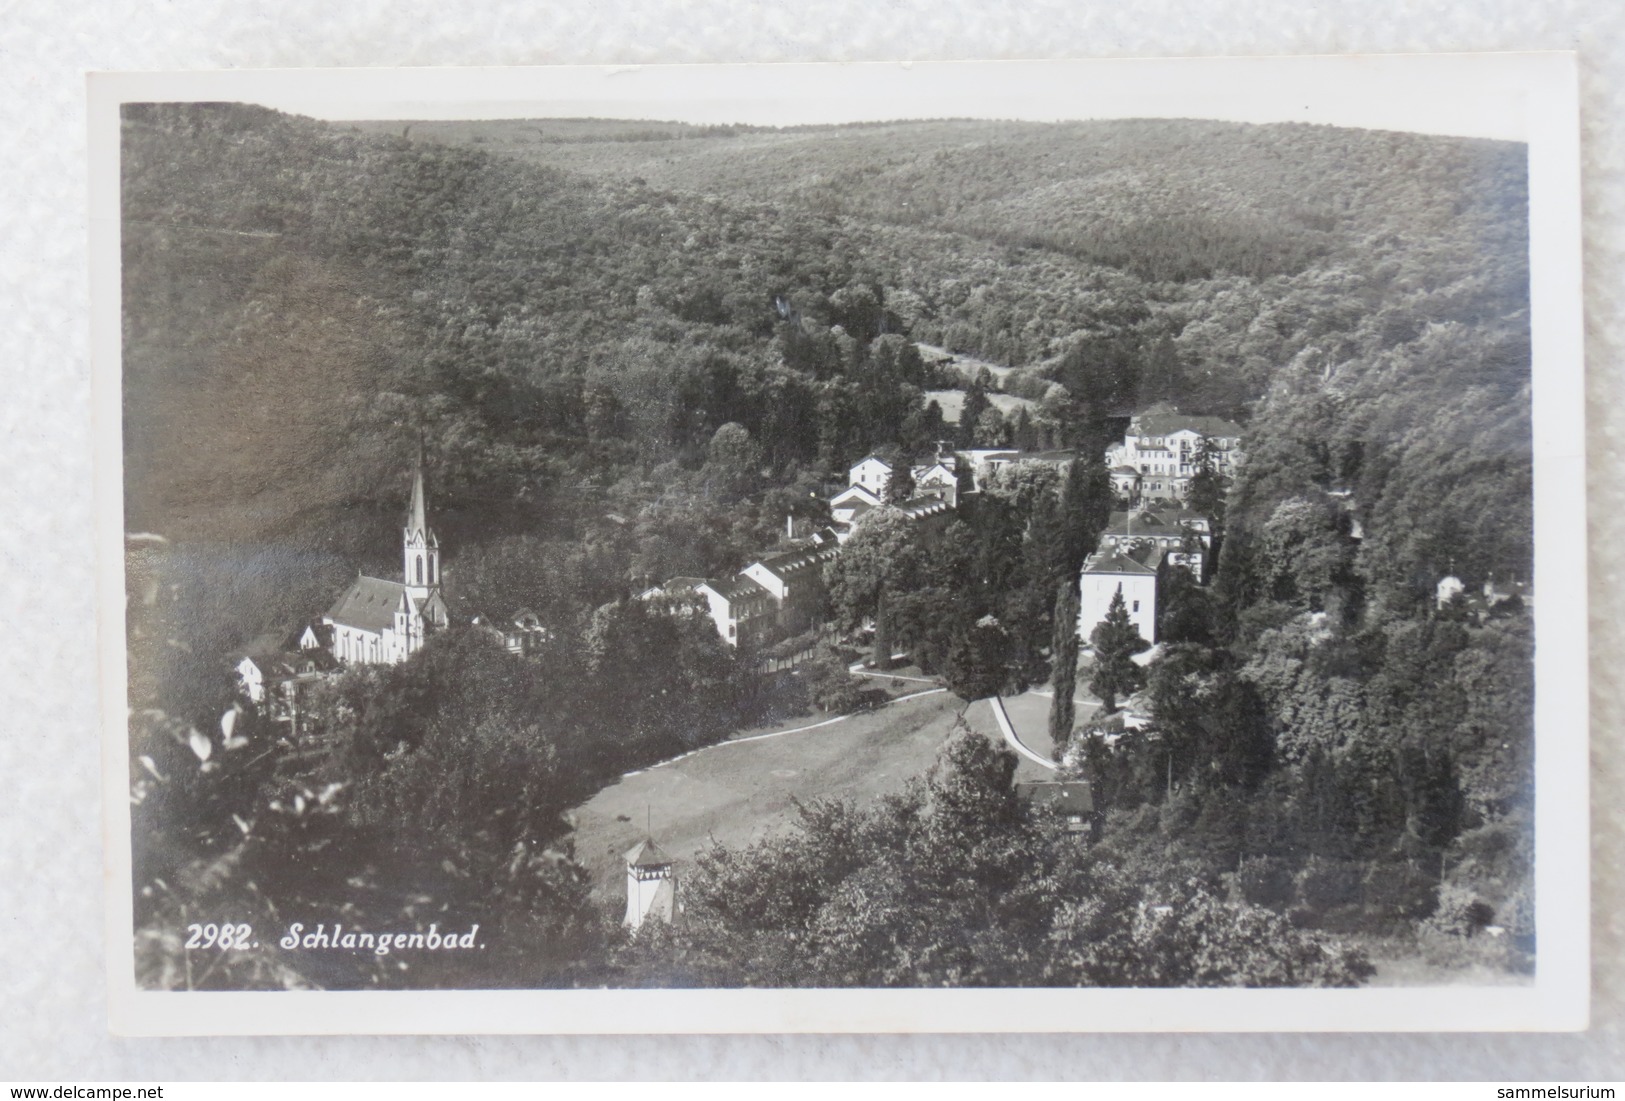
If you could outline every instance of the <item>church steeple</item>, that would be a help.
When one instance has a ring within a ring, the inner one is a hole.
[[[423,599],[440,584],[439,551],[437,537],[427,524],[427,509],[421,447],[414,473],[410,509],[403,535],[404,581],[406,588],[415,599]]]

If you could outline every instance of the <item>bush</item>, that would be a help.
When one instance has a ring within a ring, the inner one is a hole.
[[[1366,906],[1373,916],[1385,919],[1414,921],[1428,917],[1437,907],[1437,884],[1433,878],[1407,862],[1372,862],[1363,877],[1363,893]]]
[[[1285,909],[1292,900],[1294,884],[1292,869],[1286,861],[1273,857],[1245,857],[1241,861],[1234,880],[1242,898],[1249,903],[1278,910]]]
[[[852,674],[842,656],[832,648],[826,647],[805,667],[809,697],[814,705],[829,712],[842,714],[857,710],[865,701],[863,680]]]
[[[1485,901],[1473,889],[1456,884],[1445,884],[1439,888],[1437,909],[1424,926],[1428,931],[1451,936],[1472,937],[1494,922],[1496,914],[1495,908]]]
[[[1312,857],[1295,876],[1296,897],[1301,907],[1315,913],[1323,914],[1336,908],[1359,904],[1362,899],[1362,875],[1360,865],[1352,862],[1327,860],[1319,857]]]

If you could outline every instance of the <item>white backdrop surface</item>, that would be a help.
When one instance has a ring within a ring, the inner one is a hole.
[[[1619,1077],[1625,1069],[1625,806],[1624,689],[1617,661],[1625,599],[1614,548],[1625,544],[1620,354],[1625,296],[1625,8],[1612,0],[1331,3],[1324,0],[1174,0],[1016,4],[817,0],[788,4],[559,0],[543,5],[461,1],[225,3],[190,0],[132,5],[14,0],[0,22],[0,148],[0,610],[0,773],[9,782],[0,804],[0,1078],[57,1082],[89,1079],[794,1077],[799,1078],[1454,1078],[1575,1080]],[[1592,546],[1593,1029],[1584,1035],[684,1037],[117,1039],[106,1031],[98,783],[86,258],[84,71],[259,67],[1099,57],[1578,49],[1583,94],[1590,526],[1572,531]]]

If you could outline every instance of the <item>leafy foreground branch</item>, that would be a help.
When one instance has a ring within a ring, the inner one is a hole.
[[[628,985],[795,987],[874,986],[1354,986],[1374,974],[1365,955],[1322,935],[1296,929],[1276,912],[1232,899],[1226,882],[1197,866],[1144,861],[1106,844],[1091,849],[1054,819],[1028,812],[1014,791],[1015,755],[966,729],[948,743],[928,778],[864,811],[839,800],[803,805],[798,829],[734,852],[718,845],[699,859],[697,872],[685,886],[683,918],[676,927],[646,925],[622,957],[618,982]]]

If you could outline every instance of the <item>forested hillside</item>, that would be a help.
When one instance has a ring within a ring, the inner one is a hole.
[[[1077,576],[1062,506],[1102,510],[1097,457],[1118,417],[1158,401],[1243,422],[1246,464],[1212,503],[1222,533],[1216,586],[1174,591],[1164,651],[1144,691],[1157,725],[1108,754],[1093,730],[1074,737],[1068,766],[1092,774],[1109,817],[1107,844],[1079,866],[1010,805],[1007,766],[961,746],[936,785],[869,816],[845,807],[809,815],[834,829],[898,830],[897,861],[959,822],[955,791],[999,816],[982,843],[1039,855],[1036,871],[1009,879],[1054,904],[1057,882],[1127,900],[1173,884],[1192,927],[1222,913],[1280,934],[1290,955],[1198,981],[1290,982],[1295,959],[1321,958],[1319,931],[1390,933],[1429,918],[1456,932],[1496,922],[1529,935],[1530,628],[1521,612],[1483,622],[1430,603],[1439,577],[1528,579],[1532,563],[1525,173],[1521,146],[1317,127],[1150,121],[1052,125],[950,121],[784,130],[593,121],[332,125],[236,104],[128,107],[123,148],[126,501],[128,529],[163,536],[132,557],[132,691],[154,840],[137,867],[156,884],[195,874],[193,901],[254,870],[261,890],[284,861],[334,845],[391,921],[421,872],[437,900],[492,881],[490,904],[563,946],[523,981],[613,981],[580,961],[610,951],[560,839],[564,810],[621,771],[714,741],[781,703],[710,630],[651,616],[629,595],[672,576],[727,576],[780,539],[787,515],[823,522],[828,488],[862,454],[928,455],[937,443],[1083,447],[1094,482],[996,486],[962,509],[939,547],[878,545],[869,572],[908,575],[895,594],[835,575],[841,617],[883,620],[930,670],[975,666],[967,625],[1009,638],[1014,684],[1043,678],[1058,580]],[[536,610],[548,634],[551,683],[472,633],[453,633],[396,670],[351,672],[325,688],[308,723],[328,747],[297,782],[258,756],[233,793],[184,772],[229,761],[255,728],[230,707],[225,655],[262,631],[283,631],[319,613],[357,569],[393,576],[411,461],[422,446],[454,617]],[[1078,945],[1069,965],[1024,960],[1021,981],[1113,981],[1101,961]],[[700,928],[698,981],[731,981],[733,962],[711,957],[742,931],[721,918]],[[841,953],[809,961],[775,940],[799,931],[743,929],[789,967],[839,981]],[[1021,369],[970,380],[921,358],[918,342]],[[265,960],[247,984],[398,982],[384,964],[333,976],[282,976]],[[1035,954],[1059,935],[1026,909],[1006,914]],[[709,898],[723,914],[742,882],[719,856]],[[806,860],[817,831],[756,853],[762,861]],[[964,390],[962,423],[948,427],[927,391]],[[952,981],[963,962],[895,971],[898,981]],[[254,834],[233,809],[279,791]],[[1339,961],[1315,981],[1358,982],[1368,969]],[[282,884],[321,907],[320,884]],[[1022,397],[1001,415],[986,390]],[[643,948],[616,964],[644,975]],[[143,895],[144,914],[182,903]]]
[[[1361,379],[1413,413],[1465,398],[1433,361],[1456,357],[1457,336],[1517,365],[1526,274],[1521,150],[1504,144],[1313,127],[1160,122],[1047,125],[950,122],[767,131],[573,123],[401,124],[378,136],[236,104],[130,108],[124,161],[128,524],[177,537],[308,545],[310,562],[264,561],[267,574],[308,576],[319,561],[323,593],[343,563],[385,568],[411,450],[422,432],[452,576],[481,572],[470,544],[545,537],[577,547],[602,535],[611,574],[593,599],[650,577],[726,571],[771,536],[802,492],[761,493],[819,479],[872,447],[920,448],[944,433],[919,393],[936,381],[901,342],[905,336],[1040,370],[1018,380],[1048,441],[1066,443],[1085,419],[1171,398],[1187,411],[1246,416],[1281,368]],[[711,438],[729,422],[748,430],[757,471],[717,470]],[[1410,536],[1388,573],[1435,567],[1436,539]],[[1349,394],[1367,424],[1349,432],[1403,434]],[[556,593],[481,593],[482,601],[557,602]],[[640,518],[633,532],[601,532],[604,513]],[[1516,570],[1519,553],[1491,544],[1474,552]],[[315,597],[289,589],[285,618]],[[244,638],[267,624],[232,623]]]

